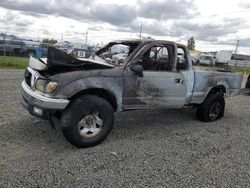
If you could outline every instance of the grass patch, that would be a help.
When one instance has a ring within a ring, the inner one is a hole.
[[[0,56],[0,69],[8,68],[9,69],[25,69],[28,65],[28,60],[29,60],[28,58],[20,57],[4,56]]]
[[[243,72],[241,73],[247,72],[245,73],[250,74],[250,68],[245,68],[247,67],[243,68],[245,67],[231,67],[232,71],[235,72]]]

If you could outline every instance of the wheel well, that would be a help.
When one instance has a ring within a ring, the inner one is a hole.
[[[98,88],[90,88],[92,89],[87,89],[79,92],[73,95],[71,98],[72,99],[76,98],[82,95],[94,95],[102,98],[106,100],[110,103],[114,110],[115,112],[117,108],[117,102],[116,98],[112,92],[111,94],[111,92],[104,89]]]
[[[225,95],[226,91],[226,90],[225,86],[221,85],[219,85],[214,87],[209,91],[209,92],[207,96],[208,96],[212,94],[217,93],[224,95]]]

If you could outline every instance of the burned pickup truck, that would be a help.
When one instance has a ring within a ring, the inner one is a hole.
[[[155,108],[171,108],[196,107],[197,111],[196,115],[199,120],[206,122],[211,122],[220,119],[224,114],[225,102],[224,98],[237,95],[241,86],[242,78],[242,74],[227,72],[197,70],[192,64],[189,54],[185,46],[173,42],[157,40],[126,40],[111,42],[97,52],[88,59],[75,58],[55,48],[50,47],[48,53],[47,59],[36,59],[31,57],[28,67],[25,72],[24,79],[22,83],[22,93],[21,102],[24,107],[33,115],[40,118],[52,120],[56,119],[60,122],[63,133],[67,140],[74,145],[80,147],[88,147],[96,145],[102,142],[108,135],[113,127],[114,117],[114,112],[119,112],[129,110],[133,110]],[[122,59],[117,58],[121,52]],[[116,58],[112,58],[115,54]]]

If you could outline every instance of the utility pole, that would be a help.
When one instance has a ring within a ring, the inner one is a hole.
[[[63,33],[61,33],[61,40],[62,44],[64,40],[63,37]]]
[[[239,44],[239,40],[237,40],[237,41],[235,52],[236,55],[238,48]]]
[[[139,38],[141,39],[142,27],[142,23],[140,26],[140,33]]]
[[[4,34],[4,54],[3,54],[5,57],[6,53],[6,34],[4,32],[3,36]]]
[[[85,42],[87,47],[88,37],[88,28],[86,32],[86,37]]]

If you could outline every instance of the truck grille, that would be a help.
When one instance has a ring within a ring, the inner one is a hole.
[[[24,75],[25,80],[27,85],[31,87],[31,83],[32,75],[26,68]]]

